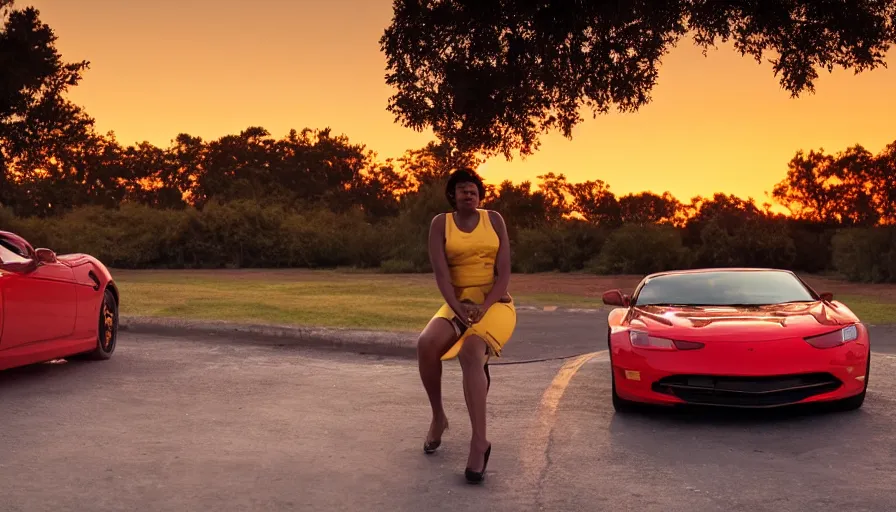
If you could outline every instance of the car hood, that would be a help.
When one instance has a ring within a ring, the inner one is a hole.
[[[832,331],[839,326],[855,323],[856,319],[844,305],[836,302],[813,301],[813,302],[760,306],[636,306],[632,308],[629,322],[630,327],[646,329],[654,335],[685,339],[697,339],[708,338],[737,341],[754,341],[811,336]]]

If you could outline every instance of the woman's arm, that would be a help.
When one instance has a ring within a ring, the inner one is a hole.
[[[488,309],[506,295],[510,281],[511,269],[510,242],[505,223],[503,218],[498,212],[490,211],[488,213],[492,224],[499,238],[500,243],[496,258],[496,267],[497,279],[492,289],[486,297],[482,307],[483,312],[488,310]]]
[[[438,288],[446,302],[464,324],[469,324],[469,314],[457,298],[451,281],[449,269],[445,252],[445,217],[441,214],[435,216],[431,222],[428,247],[430,260]]]

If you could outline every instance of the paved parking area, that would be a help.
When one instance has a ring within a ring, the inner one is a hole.
[[[617,415],[610,406],[608,364],[605,354],[592,357],[573,374],[570,359],[493,367],[489,412],[493,451],[486,484],[477,488],[462,481],[470,432],[457,364],[445,365],[445,398],[452,425],[437,456],[424,456],[421,445],[428,425],[428,406],[413,362],[240,343],[125,334],[113,360],[100,363],[45,364],[0,373],[0,478],[3,488],[0,510],[9,511],[359,510],[411,511],[484,509],[510,511],[564,510],[777,512],[819,510],[890,511],[896,501],[896,451],[893,432],[896,416],[896,355],[875,353],[866,407],[851,413],[700,415],[660,413]]]

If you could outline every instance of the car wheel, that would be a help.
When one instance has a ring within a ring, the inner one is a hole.
[[[621,413],[633,412],[638,408],[638,404],[634,402],[619,397],[616,390],[616,382],[615,373],[613,369],[612,352],[610,352],[610,362],[611,384],[612,403],[615,411]]]
[[[110,358],[114,352],[117,344],[117,339],[119,323],[119,316],[118,305],[111,290],[107,288],[104,292],[103,299],[100,308],[98,323],[98,328],[97,345],[93,352],[87,354],[88,359],[97,360],[106,360]]]
[[[868,360],[866,364],[865,377],[863,390],[860,394],[834,402],[833,407],[838,411],[849,411],[859,409],[863,404],[867,393],[870,370],[870,362],[871,356],[869,352]]]
[[[615,376],[612,372],[612,368],[611,366],[612,394],[612,402],[615,412],[626,413],[636,411],[639,405],[634,402],[623,399],[616,393]]]

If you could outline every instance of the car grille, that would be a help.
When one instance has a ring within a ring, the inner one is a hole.
[[[805,374],[759,377],[730,377],[695,375],[679,375],[663,378],[652,385],[654,391],[675,396],[690,404],[753,408],[775,407],[797,403],[807,398],[832,391],[841,386],[842,382],[829,373],[811,373]]]

